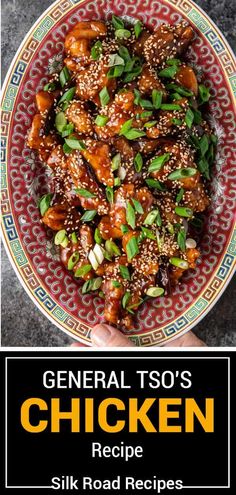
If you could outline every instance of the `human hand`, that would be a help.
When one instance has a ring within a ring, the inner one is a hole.
[[[109,325],[105,324],[98,324],[92,329],[91,333],[91,337],[92,343],[94,347],[135,347],[135,344],[125,335],[115,328]],[[164,347],[196,347],[207,346],[204,342],[197,337],[196,337],[194,333],[190,331],[182,336],[177,338],[174,340],[165,344]],[[75,343],[71,345],[74,347],[79,347],[82,345],[79,343]]]

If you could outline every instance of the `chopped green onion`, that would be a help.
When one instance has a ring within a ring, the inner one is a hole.
[[[167,227],[168,230],[171,235],[174,235],[175,232],[173,224],[169,223],[168,222]]]
[[[63,130],[61,134],[62,138],[64,138],[72,134],[74,130],[74,124],[70,123],[66,125]]]
[[[132,128],[129,130],[124,134],[127,139],[129,140],[133,140],[146,135],[146,133],[140,130],[135,128]]]
[[[97,211],[95,210],[86,210],[82,217],[81,216],[81,221],[86,222],[92,221],[96,215],[97,213]]]
[[[154,126],[155,124],[156,126],[157,120],[152,120],[154,121],[150,121],[144,124],[145,129],[146,128],[150,128]]]
[[[112,158],[111,163],[111,170],[114,171],[118,169],[121,163],[121,157],[120,153],[118,153]]]
[[[178,206],[176,207],[175,208],[175,213],[180,216],[182,217],[191,218],[193,215],[193,210],[187,207]]]
[[[72,149],[81,150],[82,150],[86,149],[86,145],[82,142],[84,141],[79,140],[76,138],[67,138],[69,139],[65,139],[66,144]]]
[[[70,74],[68,68],[65,66],[60,73],[59,76],[60,83],[62,87],[63,88],[70,79]]]
[[[125,309],[131,296],[131,295],[130,291],[126,291],[122,299],[122,307]]]
[[[189,222],[194,228],[198,230],[202,230],[203,224],[204,223],[202,218],[196,217],[190,220],[192,221]]]
[[[136,172],[140,173],[139,172],[141,171],[143,164],[143,160],[142,156],[140,152],[138,152],[135,157],[134,160],[134,164]]]
[[[79,241],[78,240],[77,236],[75,232],[73,232],[70,237],[71,237],[71,240],[73,244],[75,244]]]
[[[118,52],[122,59],[126,62],[130,61],[131,59],[131,58],[130,54],[128,50],[125,46],[121,45],[119,48]]]
[[[80,256],[78,252],[74,252],[70,257],[68,261],[68,265],[67,266],[68,270],[73,270],[74,267],[78,261]]]
[[[120,29],[124,28],[124,23],[122,19],[120,17],[116,16],[113,13],[112,18],[112,23],[115,29]]]
[[[214,145],[217,145],[218,141],[218,139],[216,135],[214,134],[212,134],[208,137],[210,137],[210,139]]]
[[[196,174],[197,170],[195,168],[191,168],[190,167],[186,168],[181,168],[176,170],[168,175],[168,180],[180,180],[185,178],[194,176]]]
[[[176,66],[177,64],[177,66],[181,64],[181,61],[179,59],[173,58],[169,58],[171,59],[166,60],[166,64],[169,66],[174,66],[172,65]]]
[[[177,243],[181,250],[181,251],[185,251],[186,247],[186,233],[185,228],[184,230],[183,228],[179,230],[177,236]]]
[[[193,112],[189,107],[188,109],[185,116],[185,122],[188,128],[191,128],[194,120],[194,116]]]
[[[52,197],[53,197],[53,194],[51,193],[49,193],[44,195],[40,198],[39,203],[38,205],[40,210],[41,216],[44,216],[48,209],[49,209]]]
[[[161,77],[166,78],[173,78],[176,74],[178,70],[178,67],[175,65],[168,67],[160,71],[158,75]]]
[[[110,69],[107,74],[107,76],[109,79],[119,77],[123,74],[124,70],[124,66],[122,65],[117,65],[115,66],[110,68]]]
[[[102,239],[98,226],[95,230],[94,237],[95,242],[100,245],[102,243]]]
[[[165,163],[169,160],[170,156],[170,153],[165,153],[165,154],[158,156],[152,160],[150,165],[149,166],[148,171],[149,173],[157,171],[159,171]]]
[[[140,20],[139,20],[135,23],[134,27],[134,31],[136,39],[138,39],[143,29],[143,26]]]
[[[176,118],[172,118],[172,120],[173,124],[178,126],[183,124],[183,121],[180,119]]]
[[[95,124],[100,127],[105,126],[109,119],[109,117],[102,115],[98,115],[95,120]]]
[[[122,126],[119,132],[119,135],[126,135],[127,132],[131,129],[133,121],[133,119],[130,119],[126,121]]]
[[[142,119],[151,117],[153,114],[153,112],[151,111],[147,111],[143,112],[141,114],[137,114],[136,117],[136,118],[140,118]]]
[[[137,200],[133,198],[132,197],[132,201],[136,212],[140,214],[143,214],[144,212],[143,208],[140,202]]]
[[[126,76],[125,74],[124,81],[126,83],[133,81],[137,76],[141,74],[142,70],[142,66],[140,65],[138,66],[133,68],[132,72],[129,72]]]
[[[122,287],[122,284],[119,282],[115,280],[112,280],[112,283],[113,287],[118,288]]]
[[[152,92],[152,98],[153,106],[155,109],[159,109],[161,106],[163,94],[162,91],[159,91],[155,89],[153,89]]]
[[[182,98],[183,97],[179,94],[175,92],[176,93],[172,93],[170,96],[170,99],[173,101],[177,100],[181,100]]]
[[[164,185],[157,180],[153,179],[145,179],[146,184],[151,188],[153,188],[157,189],[161,191],[164,191],[165,189]]]
[[[58,231],[55,236],[54,240],[54,244],[57,245],[61,245],[61,243],[65,240],[66,236],[66,230],[63,229],[63,230]]]
[[[210,180],[210,177],[209,164],[205,157],[202,157],[198,162],[198,169],[203,176],[208,180]]]
[[[82,277],[84,276],[91,271],[92,267],[90,264],[85,264],[87,265],[84,265],[80,267],[75,271],[74,275],[77,279],[77,277]]]
[[[110,96],[106,86],[99,92],[99,96],[101,104],[102,107],[106,106],[109,102],[110,100]]]
[[[141,228],[142,232],[142,233],[144,236],[144,237],[154,240],[156,240],[156,237],[153,231],[147,228],[142,226]]]
[[[150,211],[146,217],[144,221],[144,224],[147,225],[152,225],[155,221],[158,226],[161,226],[162,223],[159,210],[157,209]]]
[[[153,109],[153,105],[151,101],[144,99],[140,98],[139,101],[139,103],[138,103],[142,108],[147,109]]]
[[[99,39],[93,46],[91,49],[91,56],[93,60],[98,60],[100,55],[102,52],[102,43]]]
[[[126,250],[128,258],[129,261],[133,259],[139,252],[138,242],[136,237],[132,237],[128,242],[126,246]]]
[[[199,93],[200,105],[201,105],[209,101],[211,94],[210,96],[210,92],[209,88],[202,84],[200,84],[198,88],[199,89]]]
[[[121,29],[116,29],[115,33],[115,37],[116,37],[120,39],[126,39],[130,38],[131,34],[131,32],[130,31],[126,29],[120,28]]]
[[[106,251],[111,255],[120,256],[121,254],[121,252],[119,248],[114,241],[108,240],[107,240],[105,244]]]
[[[121,185],[121,179],[119,177],[115,177],[114,180],[114,186],[116,187]]]
[[[69,154],[74,150],[70,147],[65,143],[64,142],[63,149],[63,150],[65,154]]]
[[[178,85],[173,83],[170,83],[166,85],[166,89],[175,91],[180,94],[178,95],[187,96],[191,96],[194,94],[191,91],[186,89],[186,88],[179,86]]]
[[[105,298],[105,295],[103,291],[99,291],[98,295],[99,295],[100,298]]]
[[[58,112],[55,119],[55,126],[59,133],[62,133],[64,129],[67,124],[67,120],[64,113],[62,112]]]
[[[130,280],[131,279],[130,274],[128,267],[123,265],[119,265],[120,272],[122,277],[127,280]]]
[[[68,89],[62,96],[58,103],[58,105],[59,105],[64,102],[70,102],[73,98],[75,94],[76,88],[77,87],[73,87],[69,89]]]
[[[161,108],[161,110],[167,111],[171,110],[175,111],[173,110],[181,110],[181,106],[177,104],[162,104],[160,108]]]
[[[109,59],[108,66],[110,67],[122,65],[125,65],[125,63],[124,59],[117,54],[111,54],[110,56],[109,54]]]
[[[185,192],[183,188],[181,188],[178,193],[176,197],[176,203],[180,203],[181,199],[182,200],[184,193]]]
[[[121,232],[124,234],[128,233],[129,232],[129,228],[125,225],[121,225],[120,228]]]
[[[204,134],[201,138],[199,142],[199,146],[202,157],[205,155],[209,147],[209,142],[208,138],[206,134]]]
[[[108,186],[107,186],[105,191],[106,193],[106,197],[109,203],[113,203],[114,199],[114,192],[112,187]]]
[[[75,190],[77,194],[78,194],[83,197],[88,198],[92,198],[96,197],[96,195],[85,189],[80,189],[76,188]]]
[[[45,91],[51,92],[56,90],[56,84],[52,82],[47,84],[44,86],[44,91],[47,92]]]
[[[201,124],[202,120],[202,115],[200,111],[192,108],[192,109],[194,116],[194,123],[198,125]]]
[[[96,277],[98,278],[91,279],[85,282],[82,288],[82,294],[84,294],[90,291],[95,291],[99,289],[101,287],[102,283],[102,277]]]
[[[135,229],[135,211],[130,202],[129,202],[127,206],[126,213],[126,220],[128,224],[129,225],[130,225],[132,229]]]
[[[173,258],[170,258],[170,263],[175,266],[184,270],[188,269],[189,265],[188,262],[180,258],[175,257],[171,257]]]
[[[163,295],[165,291],[164,290],[163,288],[157,287],[149,287],[146,292],[146,295],[150,297],[158,297]]]

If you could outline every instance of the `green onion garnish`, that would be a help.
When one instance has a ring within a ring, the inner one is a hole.
[[[125,62],[123,58],[116,53],[117,54],[113,54],[109,55],[109,59],[108,66],[110,67],[122,65],[125,65]]]
[[[101,127],[105,126],[109,119],[109,117],[102,115],[98,115],[95,120],[95,124],[100,127]]]
[[[166,85],[166,89],[175,91],[180,94],[178,95],[187,96],[191,96],[194,94],[189,90],[187,90],[187,89],[183,87],[173,83],[170,83]]]
[[[175,65],[168,67],[160,71],[158,75],[161,77],[166,78],[173,78],[176,74],[178,70],[178,67]]]
[[[136,172],[140,173],[139,172],[141,171],[143,164],[143,160],[142,156],[140,152],[138,152],[135,157],[134,160],[134,164]]]
[[[143,26],[140,20],[139,20],[135,23],[134,28],[135,37],[138,39],[143,29]]]
[[[194,116],[194,123],[198,125],[201,124],[202,120],[202,115],[200,111],[192,108],[192,109]]]
[[[133,79],[135,79],[142,71],[142,66],[140,65],[138,66],[133,68],[133,70],[126,75],[125,74],[124,81],[126,83],[133,81]]]
[[[185,192],[183,188],[181,188],[178,193],[176,197],[176,203],[180,203],[181,199],[182,200],[184,193]]]
[[[173,124],[179,126],[183,124],[183,121],[180,119],[176,118],[172,118],[172,120]]]
[[[60,83],[62,87],[63,88],[70,79],[70,73],[67,67],[65,66],[60,73],[59,76]]]
[[[114,186],[116,187],[121,185],[121,179],[119,177],[115,177],[114,180]]]
[[[66,125],[61,133],[61,137],[64,138],[72,134],[74,130],[74,124],[70,123]]]
[[[140,214],[143,214],[144,212],[143,208],[140,202],[137,200],[133,198],[132,197],[132,201],[136,212]]]
[[[126,250],[128,258],[129,261],[133,259],[139,252],[138,242],[136,237],[132,237],[128,242],[126,246]]]
[[[153,106],[155,109],[159,109],[161,106],[163,94],[162,91],[159,91],[155,89],[153,89],[152,92],[152,98]]]
[[[100,245],[102,243],[102,239],[98,226],[95,230],[94,235],[94,239],[96,243]]]
[[[97,213],[97,211],[95,210],[86,210],[82,217],[81,216],[81,221],[86,222],[92,221],[96,215]]]
[[[122,284],[119,282],[115,280],[112,280],[112,284],[114,288],[118,288],[122,287]]]
[[[67,138],[69,139],[65,139],[65,142],[71,149],[82,150],[86,149],[86,146],[83,141],[79,140],[76,138]]]
[[[77,277],[82,277],[84,276],[91,271],[92,267],[90,264],[85,264],[87,265],[84,265],[80,267],[75,271],[74,276]]]
[[[96,197],[96,195],[87,190],[82,188],[80,189],[76,188],[75,190],[77,194],[78,194],[83,197],[88,198],[92,198]]]
[[[158,226],[161,226],[162,223],[159,210],[157,209],[156,209],[149,212],[144,221],[144,224],[147,225],[152,225],[154,222],[157,223]]]
[[[131,34],[131,32],[130,31],[126,29],[120,28],[121,29],[116,29],[115,33],[115,37],[116,37],[120,39],[126,39],[130,38]]]
[[[152,172],[159,171],[165,163],[169,160],[171,154],[167,153],[159,156],[158,156],[152,160],[148,168],[148,172],[150,173]]]
[[[125,309],[131,296],[131,293],[128,291],[126,291],[122,299],[122,307]]]
[[[70,235],[72,243],[75,244],[79,241],[78,240],[77,236],[75,232],[74,232]]]
[[[188,128],[191,128],[194,120],[194,115],[193,111],[189,108],[188,109],[185,116],[185,122]]]
[[[130,54],[128,50],[125,46],[121,45],[119,48],[118,52],[122,59],[126,62],[130,61],[131,59],[131,58]]]
[[[198,88],[199,90],[199,95],[200,105],[201,105],[207,102],[210,98],[210,92],[209,88],[202,84],[200,84]]]
[[[193,215],[193,210],[189,208],[180,206],[176,206],[178,207],[175,207],[175,213],[178,215],[182,217],[191,218]]]
[[[177,104],[162,104],[160,108],[165,111],[169,111],[173,110],[173,111],[177,110],[181,110],[181,106]]]
[[[168,180],[179,180],[190,177],[195,175],[197,171],[195,168],[190,168],[183,168],[175,170],[175,171],[168,175]]]
[[[110,99],[110,96],[106,86],[99,92],[99,94],[101,105],[102,106],[104,107],[105,106],[109,103]]]
[[[111,163],[111,170],[114,171],[118,169],[121,163],[121,157],[120,153],[118,153],[112,158]]]
[[[204,134],[201,138],[199,142],[199,146],[202,157],[203,156],[205,155],[209,147],[209,142],[208,138],[206,134]]]
[[[102,50],[102,43],[99,39],[93,46],[91,49],[91,56],[93,60],[95,60],[99,59],[100,54],[101,56]]]
[[[151,188],[153,188],[157,189],[161,191],[164,191],[165,189],[164,185],[157,180],[153,179],[149,178],[151,179],[147,178],[149,179],[145,179],[146,184]]]
[[[115,29],[123,29],[124,27],[124,23],[122,19],[120,17],[116,16],[113,13],[112,18],[112,23]]]
[[[67,266],[68,270],[73,270],[74,267],[78,261],[80,256],[78,252],[74,252],[70,257],[68,261],[68,265]]]
[[[171,58],[167,60],[166,63],[168,66],[179,65],[181,64],[181,61],[179,59],[173,58]]]
[[[91,279],[85,282],[83,286],[82,287],[82,294],[89,293],[87,292],[94,291],[100,288],[102,284],[102,277],[98,277],[98,278]]]
[[[62,96],[58,103],[58,105],[59,105],[64,102],[70,102],[73,98],[75,94],[76,90],[76,87],[71,87],[73,88],[68,89]]]
[[[115,66],[110,68],[110,69],[107,74],[107,76],[109,79],[112,78],[120,77],[124,71],[124,66],[122,65],[117,65]]]
[[[156,126],[157,120],[152,120],[154,121],[150,121],[144,124],[145,129],[146,128],[150,128],[154,126],[155,124]]]
[[[114,199],[114,192],[112,187],[108,186],[107,186],[105,191],[106,193],[106,197],[109,203],[113,203]]]
[[[43,195],[40,199],[38,205],[40,210],[41,216],[44,216],[47,210],[49,209],[52,197],[53,197],[53,194],[51,193],[50,193]]]
[[[164,290],[163,288],[157,287],[149,287],[146,292],[146,295],[150,297],[158,297],[163,295],[165,291]]]
[[[56,84],[52,82],[47,84],[46,84],[43,89],[44,89],[45,93],[46,91],[51,92],[56,90]]]
[[[156,237],[153,231],[147,228],[142,226],[141,228],[142,232],[142,233],[144,236],[144,237],[154,240],[156,240]]]
[[[125,225],[121,225],[120,228],[121,232],[124,234],[128,233],[129,232],[129,228]]]
[[[119,132],[119,135],[124,135],[131,129],[133,121],[133,119],[130,119],[126,121],[122,126]]]
[[[179,248],[180,246],[181,251],[185,251],[186,247],[186,233],[185,229],[181,228],[183,229],[180,229],[177,235],[177,241]]]
[[[65,154],[69,154],[74,150],[70,147],[65,143],[64,142],[63,149],[63,150]]]
[[[130,280],[131,276],[130,278],[130,273],[128,267],[123,265],[119,265],[120,272],[122,277],[127,280]]]
[[[59,133],[62,133],[64,129],[67,124],[67,120],[64,113],[62,112],[58,112],[55,119],[55,126]]]
[[[58,231],[55,236],[54,240],[54,244],[57,245],[61,245],[61,243],[65,240],[66,236],[66,230],[63,229],[63,230]]]
[[[175,257],[171,257],[173,258],[170,258],[170,263],[175,266],[184,270],[188,269],[189,265],[188,262],[180,258]]]
[[[152,116],[153,114],[153,112],[151,111],[147,111],[143,112],[141,114],[137,114],[136,117],[137,118],[142,118],[140,119],[147,118],[148,118]]]
[[[128,224],[129,225],[130,225],[132,229],[135,229],[135,211],[130,202],[129,202],[127,206],[126,213],[126,220]]]
[[[119,248],[114,241],[108,240],[107,240],[105,244],[106,251],[111,255],[120,256],[121,254],[121,252]]]
[[[208,180],[210,180],[210,175],[209,164],[205,157],[203,157],[198,161],[197,166],[198,164],[198,169],[203,176]]]

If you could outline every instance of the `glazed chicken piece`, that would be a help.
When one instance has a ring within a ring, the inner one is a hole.
[[[146,130],[146,134],[148,138],[155,139],[163,137],[169,135],[172,131],[174,125],[173,118],[177,118],[183,120],[184,120],[186,112],[188,108],[188,100],[185,98],[181,98],[181,99],[172,101],[173,103],[178,105],[182,108],[180,110],[174,111],[163,110],[159,111],[158,120],[157,124],[151,127]]]
[[[80,101],[73,101],[69,106],[67,110],[66,111],[66,116],[69,122],[70,122],[75,125],[75,130],[80,134],[85,134],[92,135],[93,133],[93,127],[92,120],[91,116],[89,112],[86,108],[85,103]]]
[[[104,309],[104,317],[107,322],[116,326],[119,321],[119,317],[121,306],[121,301],[124,294],[124,288],[121,281],[120,283],[120,287],[114,287],[113,280],[107,279],[102,285],[102,290],[105,296]],[[115,280],[117,280],[117,276],[116,278]]]
[[[189,90],[193,92],[196,97],[198,94],[198,83],[194,70],[189,66],[185,65],[181,65],[178,71],[174,77],[174,80],[182,86]]]
[[[109,119],[105,126],[100,127],[95,125],[95,130],[100,139],[107,139],[113,137],[119,133],[123,124],[130,119],[130,113],[134,111],[134,102],[135,96],[132,91],[125,91],[115,96],[115,100],[108,107],[108,113],[107,115]]]
[[[101,235],[104,240],[122,238],[123,234],[121,230],[113,225],[111,221],[111,217],[106,215],[104,216],[103,216],[98,226]]]
[[[111,164],[110,149],[108,145],[100,141],[100,142],[91,139],[86,139],[85,141],[86,149],[80,151],[83,156],[89,163],[93,169],[99,181],[103,184],[107,186],[113,186],[114,182],[114,178],[111,169]]]
[[[147,41],[151,34],[147,29],[143,29],[141,34],[137,40],[135,42],[133,47],[134,53],[140,57],[144,56],[143,55],[145,44],[146,40]]]
[[[189,264],[189,268],[194,269],[196,266],[196,261],[200,256],[200,252],[195,248],[190,248],[186,250],[186,257]],[[171,266],[170,269],[170,277],[171,283],[172,285],[176,285],[184,273],[186,271],[182,269],[177,267]]]
[[[108,64],[108,60],[105,56],[102,60],[92,61],[88,67],[82,67],[76,74],[76,96],[83,100],[89,100],[93,101],[96,105],[101,106],[99,95],[100,91],[105,87],[106,87],[111,98],[116,88],[116,78],[108,78],[107,74],[109,70]]]
[[[85,253],[87,253],[93,248],[94,244],[94,238],[92,228],[88,225],[82,225],[80,228],[79,232],[80,242],[83,249]]]
[[[84,209],[89,210],[97,210],[99,214],[103,215],[108,213],[108,204],[106,200],[105,195],[102,189],[98,184],[94,177],[89,168],[85,163],[79,151],[75,150],[69,155],[66,163],[68,171],[76,188],[85,190],[92,194],[92,197],[86,197],[81,194],[77,193],[81,205]]]
[[[49,111],[52,107],[54,103],[55,93],[56,92],[39,91],[36,95],[36,105],[39,112],[39,113],[43,113]]]
[[[199,182],[194,189],[190,190],[186,190],[183,196],[182,202],[185,206],[190,208],[195,212],[203,212],[209,206],[210,202],[210,200],[206,192],[204,185],[200,182]]]
[[[105,38],[107,31],[106,25],[100,21],[79,21],[74,27],[68,34],[65,40],[65,48],[66,52],[69,57],[76,58],[80,63],[89,61],[90,57],[91,50],[90,49],[92,41],[99,38]],[[71,66],[67,68],[71,70]]]
[[[67,163],[66,162],[67,158],[63,150],[63,149],[62,145],[59,145],[55,147],[51,153],[47,161],[48,166],[53,169],[58,168],[56,167],[64,169],[67,167]]]
[[[155,275],[158,271],[159,266],[158,259],[158,246],[156,240],[148,239],[150,238],[145,238],[139,245],[139,254],[132,259],[131,263],[136,272],[142,275],[146,276],[151,275]]]
[[[27,140],[27,144],[30,148],[38,151],[40,159],[46,163],[52,151],[58,143],[57,137],[53,134],[48,134],[46,137],[44,133],[45,118],[40,115],[42,114],[36,114],[33,119],[30,131]]]
[[[134,195],[135,189],[133,184],[124,184],[117,190],[116,191],[114,197],[114,202],[111,206],[110,215],[111,220],[111,224],[115,226],[118,229],[120,229],[120,226],[126,224],[126,211],[127,201],[133,197],[134,197]]]
[[[148,288],[155,285],[155,280],[156,276],[154,275],[142,276],[141,278],[139,272],[134,272],[132,276],[132,290],[130,293],[130,298],[128,301],[126,311],[124,310],[121,311],[122,316],[121,320],[120,327],[125,330],[131,330],[133,327],[133,322],[134,316],[143,300],[142,298],[145,294]]]
[[[194,36],[194,33],[191,27],[184,22],[179,23],[181,24],[171,26],[171,25],[162,24],[153,34],[148,37],[144,44],[144,51],[143,49],[144,56],[149,65],[153,67],[157,67],[163,63],[167,59],[175,57],[176,55],[184,52],[192,41]]]
[[[163,101],[165,101],[167,97],[167,92],[164,85],[158,77],[155,70],[147,65],[144,65],[142,71],[142,72],[138,81],[138,87],[139,91],[145,95],[150,96],[152,95],[152,90],[155,89],[162,92],[162,97]]]
[[[67,215],[68,211],[68,206],[65,204],[60,204],[53,206],[48,208],[48,209],[42,219],[42,222],[46,225],[53,230],[57,231],[61,230],[65,228]]]

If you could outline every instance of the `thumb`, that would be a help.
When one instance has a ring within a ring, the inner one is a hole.
[[[131,341],[130,341],[128,337],[115,328],[109,325],[105,324],[99,324],[93,327],[91,332],[91,336],[92,344],[97,347],[133,347],[136,345]]]

